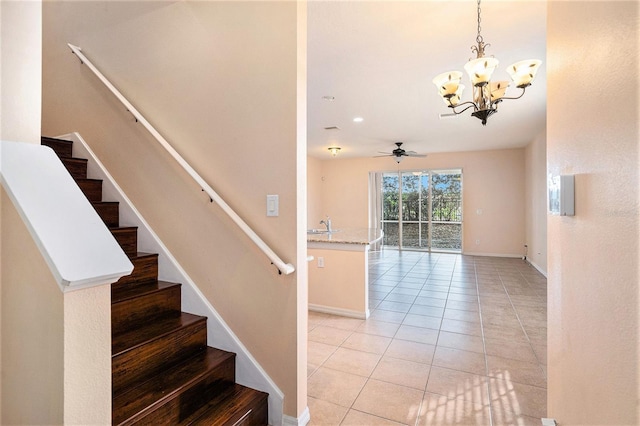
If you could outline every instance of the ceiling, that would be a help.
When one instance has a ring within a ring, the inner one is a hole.
[[[483,40],[489,44],[485,51],[486,56],[495,56],[500,62],[493,79],[510,80],[505,70],[508,65],[523,59],[541,59],[543,63],[532,85],[520,100],[503,100],[497,113],[489,118],[486,127],[468,111],[458,116],[440,119],[439,114],[450,114],[432,82],[433,77],[443,72],[458,70],[464,72],[463,83],[466,87],[461,101],[471,100],[470,83],[462,66],[475,56],[469,48],[475,44],[477,28],[476,1],[472,0],[429,1],[310,1],[308,5],[308,155],[325,160],[332,157],[327,148],[336,145],[341,147],[339,158],[372,157],[380,151],[391,152],[396,141],[404,142],[403,148],[421,153],[466,151],[523,147],[535,138],[546,125],[546,1],[504,1],[486,0],[482,3],[481,24]],[[521,90],[510,86],[506,96],[518,96]],[[358,124],[352,120],[361,116],[364,120]],[[334,97],[333,101],[325,100],[325,96]],[[339,130],[324,130],[336,126]]]

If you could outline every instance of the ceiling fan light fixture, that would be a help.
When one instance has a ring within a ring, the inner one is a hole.
[[[393,151],[389,153],[385,152],[380,152],[380,154],[385,154],[381,157],[385,157],[389,156],[394,157],[394,160],[399,164],[405,156],[410,157],[422,157],[422,158],[426,157],[426,154],[419,154],[414,151],[407,151],[402,148],[403,142],[395,142],[396,147]]]
[[[490,45],[485,43],[481,34],[481,0],[477,0],[477,31],[476,44],[471,47],[472,52],[476,53],[476,58],[468,61],[464,68],[472,84],[473,93],[471,101],[461,102],[464,86],[460,84],[462,73],[458,71],[451,71],[440,74],[434,78],[433,82],[438,89],[438,93],[448,107],[452,108],[453,114],[460,114],[469,109],[473,108],[472,115],[480,119],[483,125],[486,125],[488,117],[497,112],[498,103],[506,99],[518,99],[524,95],[526,87],[530,86],[542,62],[536,59],[520,61],[508,67],[507,71],[510,75],[514,85],[523,91],[516,97],[506,97],[506,91],[510,84],[506,81],[490,81],[500,61],[493,57],[485,57],[484,49]],[[457,106],[465,107],[461,110],[455,110]]]
[[[328,149],[331,154],[331,155],[335,157],[340,152],[341,148],[336,146],[331,146],[333,147],[329,147]]]

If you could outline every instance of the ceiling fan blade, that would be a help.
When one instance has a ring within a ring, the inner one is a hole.
[[[381,155],[373,156],[373,158],[386,157],[390,156],[394,156],[394,154],[384,154],[386,155]]]
[[[393,153],[378,151],[379,154],[392,155],[393,155]]]
[[[419,157],[423,158],[427,156],[426,154],[418,154],[414,152],[409,152],[404,155],[406,155],[412,157]]]

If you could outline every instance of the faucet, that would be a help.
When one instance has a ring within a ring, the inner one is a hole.
[[[320,223],[325,225],[327,229],[327,232],[332,232],[331,225],[331,220],[328,215],[327,218],[327,220],[321,220]]]

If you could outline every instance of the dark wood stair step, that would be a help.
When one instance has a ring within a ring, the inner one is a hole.
[[[119,227],[119,202],[108,201],[92,202],[92,204],[98,214],[102,219],[106,226],[111,227]]]
[[[71,141],[42,136],[41,139],[41,144],[49,147],[53,149],[56,154],[60,157],[72,157],[72,150],[73,142]]]
[[[134,287],[125,287],[112,291],[111,320],[112,334],[119,334],[164,316],[178,316],[181,311],[181,284],[161,281],[154,283],[150,283]]]
[[[158,253],[151,253],[137,252],[135,256],[130,256],[130,259],[134,267],[132,274],[123,277],[111,286],[112,292],[118,289],[126,287],[134,287],[137,285],[157,281],[158,275]]]
[[[73,157],[73,141],[42,137],[40,143],[53,149],[134,265],[133,273],[112,284],[112,420],[114,424],[159,425],[266,425],[268,421],[268,394],[235,384],[235,354],[207,346],[207,318],[181,312],[181,284],[158,281],[158,254],[137,252],[137,227],[119,227],[119,204],[115,202],[103,202],[102,180],[87,178],[88,160]]]
[[[249,425],[254,426],[268,424],[268,404],[267,402],[268,394],[234,383],[234,384],[210,400],[197,411],[177,424],[182,426],[191,425],[207,425],[216,426]]]
[[[213,394],[218,393],[235,382],[235,354],[217,349],[209,347],[181,363],[167,370],[162,374],[114,396],[112,408],[112,424],[117,425],[142,424],[177,424],[182,419],[193,413],[201,404]]]
[[[206,347],[207,340],[206,317],[198,316],[180,312],[179,316],[163,318],[117,334],[112,334],[112,389],[116,393],[132,384],[149,378],[176,364]]]
[[[87,168],[88,160],[81,158],[75,158],[61,157],[61,161],[65,167],[69,172],[74,179],[87,179]]]
[[[121,247],[126,254],[131,258],[137,255],[137,227],[119,227],[115,228],[110,228],[110,230]]]
[[[98,202],[102,201],[102,180],[96,179],[86,179],[75,179],[78,185],[90,202]]]

